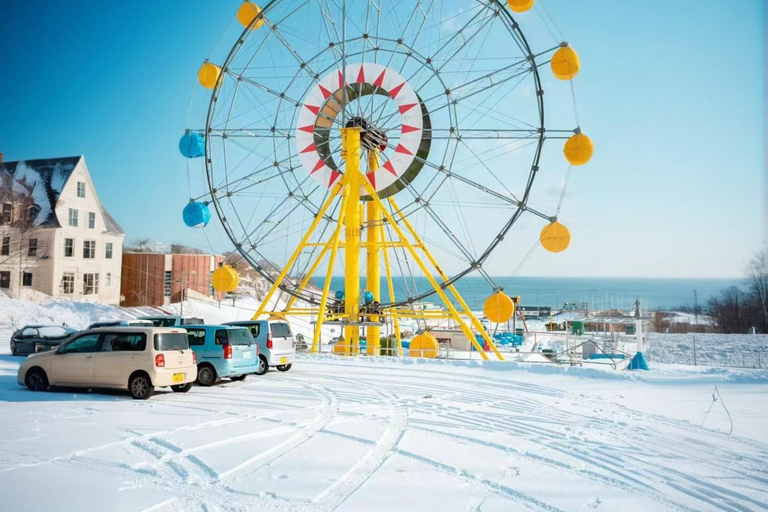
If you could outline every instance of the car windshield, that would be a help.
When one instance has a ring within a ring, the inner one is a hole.
[[[68,336],[69,332],[61,326],[46,326],[38,328],[39,336],[42,338],[62,338]]]
[[[146,320],[150,321],[155,327],[171,327],[175,326],[175,318],[152,318]]]
[[[288,324],[283,322],[278,322],[276,323],[270,323],[270,332],[273,337],[291,337],[291,333],[290,328]]]
[[[154,338],[154,344],[155,350],[159,351],[182,350],[190,349],[186,333],[164,333],[162,334],[156,334]]]
[[[229,343],[232,345],[250,345],[253,343],[253,339],[247,329],[243,328],[241,329],[228,329],[228,335]]]

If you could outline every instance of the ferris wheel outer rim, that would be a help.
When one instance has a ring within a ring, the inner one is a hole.
[[[545,139],[543,90],[536,61],[527,39],[512,15],[499,0],[491,0],[499,9],[500,15],[512,23],[507,29],[517,34],[529,57],[531,64],[531,72],[535,85],[540,128],[533,162],[522,200],[500,231],[492,240],[481,255],[466,268],[440,283],[440,287],[448,287],[475,270],[479,269],[526,209],[528,198],[538,170],[542,149]],[[214,192],[215,188],[211,171],[212,161],[209,149],[211,138],[211,122],[221,85],[226,74],[222,72],[219,76],[215,86],[212,91],[206,118],[205,139],[205,165],[211,200],[224,230],[241,256],[264,278],[273,285],[276,280],[248,251],[244,250],[243,245],[233,233],[219,204],[219,199]],[[226,71],[229,65],[252,31],[248,26],[244,30],[230,51],[221,67],[222,71]],[[381,308],[406,306],[422,300],[437,293],[434,289],[403,300],[387,303],[381,302]],[[302,296],[301,291],[285,286],[281,283],[278,288],[296,298],[313,304],[320,303],[317,295]],[[261,15],[264,19],[274,5],[279,4],[283,0],[272,0],[261,10]],[[256,17],[251,24],[257,22]]]

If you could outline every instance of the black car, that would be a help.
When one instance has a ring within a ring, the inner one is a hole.
[[[26,355],[44,351],[51,350],[65,341],[71,336],[78,331],[69,327],[56,325],[28,325],[13,333],[10,342],[11,351],[13,355]]]

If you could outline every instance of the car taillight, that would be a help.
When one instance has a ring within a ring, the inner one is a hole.
[[[224,345],[223,344],[224,355],[224,359],[232,359],[232,346],[228,344]]]
[[[164,354],[157,354],[155,358],[155,363],[156,367],[165,367],[165,363]]]
[[[196,364],[196,355],[193,351],[192,356],[193,354],[193,364]]]
[[[266,344],[267,348],[272,349],[273,347],[273,343],[272,339],[271,334],[267,334],[267,340]]]

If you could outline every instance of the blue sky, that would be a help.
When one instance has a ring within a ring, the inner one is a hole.
[[[574,170],[566,203],[573,239],[571,248],[562,255],[539,254],[527,263],[522,275],[729,277],[741,275],[747,260],[765,238],[765,67],[763,2],[752,0],[725,3],[712,0],[639,1],[591,0],[549,0],[545,5],[582,60],[582,69],[575,82],[581,126],[595,141],[596,153],[589,165]],[[176,147],[184,128],[198,69],[239,6],[239,0],[136,2],[2,2],[0,42],[0,149],[8,160],[84,154],[102,201],[127,232],[129,239],[147,237],[168,242],[187,242],[209,249],[207,238],[184,227],[180,214],[189,196],[184,162]],[[218,239],[211,240],[216,250],[229,249]]]

